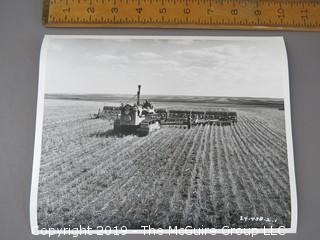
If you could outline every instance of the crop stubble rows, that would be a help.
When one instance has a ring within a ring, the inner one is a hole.
[[[99,119],[90,120],[77,105],[49,109],[45,112],[38,198],[38,219],[40,227],[84,226],[88,225],[92,227],[100,225],[120,226],[125,225],[129,228],[139,228],[144,225],[167,228],[168,226],[221,227],[225,225],[239,227],[270,225],[275,226],[284,225],[290,227],[290,193],[286,146],[284,130],[279,124],[273,128],[273,121],[284,121],[283,112],[273,110],[274,117],[264,118],[263,111],[256,112],[241,110],[238,114],[239,121],[237,125],[221,127],[208,125],[195,127],[190,130],[176,127],[166,127],[145,137],[129,136],[119,137],[111,134],[112,121]],[[249,223],[240,221],[240,216],[269,217],[277,222]],[[87,112],[92,109],[88,107]]]

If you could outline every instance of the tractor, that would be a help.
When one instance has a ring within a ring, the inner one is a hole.
[[[101,112],[99,108],[98,114],[94,114],[91,118],[98,118],[115,119],[113,125],[114,134],[135,134],[143,136],[148,135],[149,133],[160,129],[161,125],[169,125],[187,128],[189,129],[196,125],[230,126],[236,124],[238,120],[236,112],[223,110],[217,111],[211,111],[171,109],[168,110],[164,108],[155,109],[153,105],[146,99],[142,104],[140,98],[141,85],[138,85],[138,89],[136,97],[137,99],[134,104],[123,104],[119,107],[109,106],[104,106]]]
[[[153,105],[146,99],[142,105],[140,102],[140,95],[141,85],[138,85],[137,97],[137,101],[134,105],[127,104],[121,107],[119,116],[115,119],[114,124],[114,133],[122,133],[126,134],[135,133],[139,135],[147,135],[151,132],[160,129],[160,121],[155,112]]]

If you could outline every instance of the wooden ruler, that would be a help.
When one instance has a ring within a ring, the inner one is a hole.
[[[320,1],[296,0],[197,0],[44,0],[43,24],[48,27],[94,27],[127,28],[181,28],[204,29],[245,29],[268,30],[285,30],[316,31],[320,31]]]

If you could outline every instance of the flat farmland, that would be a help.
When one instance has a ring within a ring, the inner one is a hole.
[[[145,137],[131,135],[119,137],[112,133],[113,123],[112,119],[90,119],[89,115],[97,112],[104,104],[100,102],[90,101],[45,99],[38,196],[38,223],[40,228],[57,227],[100,226],[126,226],[132,229],[140,229],[142,225],[166,228],[170,226],[184,227],[190,225],[194,227],[212,227],[219,228],[223,226],[237,227],[290,226],[291,216],[290,190],[284,117],[284,111],[269,107],[231,107],[238,115],[238,123],[233,126],[196,126],[190,129],[167,126]],[[246,217],[255,217],[255,220],[245,221]]]

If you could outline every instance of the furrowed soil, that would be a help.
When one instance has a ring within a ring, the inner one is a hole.
[[[118,137],[112,133],[113,123],[112,119],[90,119],[89,115],[96,112],[102,103],[92,102],[64,100],[46,100],[44,116],[38,197],[38,223],[40,228],[89,226],[93,228],[97,226],[126,226],[130,229],[140,229],[142,225],[165,228],[172,226],[214,227],[219,229],[223,226],[237,227],[290,226],[291,216],[290,190],[284,118],[284,111],[270,108],[244,108],[234,109],[238,115],[238,123],[233,126],[196,126],[191,129],[167,126],[145,137],[132,135]],[[244,221],[244,217],[255,218]]]

